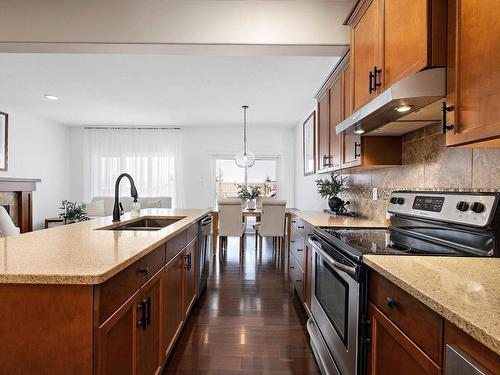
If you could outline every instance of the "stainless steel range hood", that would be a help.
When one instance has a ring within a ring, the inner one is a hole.
[[[403,79],[390,87],[336,126],[336,133],[362,133],[368,135],[402,135],[440,120],[441,116],[439,103],[435,103],[446,96],[446,68],[436,68],[422,71]],[[404,113],[397,110],[408,109]]]

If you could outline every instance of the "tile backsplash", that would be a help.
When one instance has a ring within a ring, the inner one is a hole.
[[[356,212],[360,215],[373,219],[383,219],[385,215],[386,201],[392,191],[398,189],[460,191],[495,191],[500,190],[500,148],[445,148],[445,136],[440,131],[440,125],[433,125],[415,131],[404,136],[403,141],[403,165],[395,167],[348,173],[349,183],[346,191],[342,193],[342,198],[351,202],[349,209]],[[372,188],[378,188],[378,200],[372,200]]]

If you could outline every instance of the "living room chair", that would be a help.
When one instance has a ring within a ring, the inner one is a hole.
[[[219,229],[219,241],[221,249],[227,246],[227,237],[240,237],[240,251],[244,250],[244,236],[246,224],[243,222],[243,218],[241,200],[238,198],[229,199],[222,199],[218,201],[219,215],[219,221],[218,225]]]
[[[16,227],[12,220],[10,216],[7,212],[4,207],[0,206],[0,236],[3,237],[11,236],[20,234],[20,228]]]
[[[285,231],[285,222],[286,200],[267,199],[262,202],[262,207],[261,222],[255,225],[256,234],[260,248],[262,250],[262,237],[273,237],[273,239],[278,245],[278,249],[281,249],[284,241]],[[257,240],[256,245],[257,247]]]

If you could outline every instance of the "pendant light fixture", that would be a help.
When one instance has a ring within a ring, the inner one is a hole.
[[[241,106],[244,110],[243,133],[243,151],[239,153],[235,156],[235,161],[238,166],[242,168],[247,168],[253,166],[255,162],[255,155],[251,152],[248,151],[247,146],[247,115],[248,105]]]

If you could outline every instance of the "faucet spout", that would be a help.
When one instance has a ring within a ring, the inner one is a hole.
[[[137,191],[133,178],[127,173],[121,173],[123,174],[119,175],[116,181],[115,186],[114,206],[113,211],[113,222],[116,222],[120,221],[121,211],[120,213],[119,200],[119,189],[120,181],[121,181],[123,177],[127,177],[130,182],[131,186],[131,197],[133,197],[135,201],[138,197],[138,195]]]

